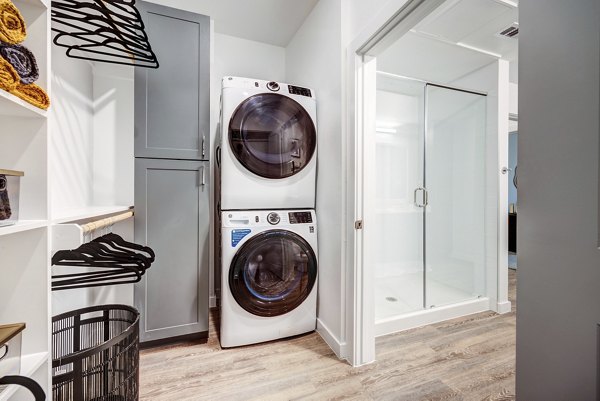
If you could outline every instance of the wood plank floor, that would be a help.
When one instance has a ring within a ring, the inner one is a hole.
[[[141,357],[141,400],[168,400],[406,400],[514,400],[516,283],[516,272],[510,270],[510,298],[513,304],[513,312],[503,315],[487,312],[382,337],[377,339],[377,362],[358,368],[353,368],[335,356],[318,334],[314,333],[285,340],[235,349],[221,350],[215,330],[216,319],[211,319],[210,339],[205,344],[186,344],[143,351]]]

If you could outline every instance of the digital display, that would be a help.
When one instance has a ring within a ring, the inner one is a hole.
[[[288,85],[289,93],[292,94],[305,96],[309,97],[313,97],[312,96],[310,89],[305,88],[296,86]]]
[[[311,212],[290,212],[289,215],[289,220],[291,224],[297,224],[312,223],[312,216]]]

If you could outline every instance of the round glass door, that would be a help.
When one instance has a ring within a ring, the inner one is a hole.
[[[229,124],[229,140],[231,148],[237,159],[244,167],[253,173],[262,177],[274,179],[286,178],[298,173],[309,163],[316,149],[316,128],[308,113],[299,103],[288,97],[277,94],[264,93],[252,96],[243,101],[234,112]]]
[[[277,316],[291,311],[300,305],[309,295],[316,281],[317,275],[317,258],[309,244],[300,236],[292,232],[284,230],[271,230],[262,233],[250,239],[242,246],[233,259],[229,273],[229,284],[233,295],[238,304],[247,311],[255,315],[266,317]]]

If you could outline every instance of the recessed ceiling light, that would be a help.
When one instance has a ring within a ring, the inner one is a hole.
[[[489,51],[482,49],[466,44],[462,42],[459,42],[455,45],[471,50],[488,55],[493,57],[500,58],[503,56],[500,54]]]

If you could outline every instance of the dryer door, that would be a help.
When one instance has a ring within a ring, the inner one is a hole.
[[[314,155],[316,147],[316,128],[309,114],[299,103],[288,97],[278,94],[264,93],[252,96],[243,101],[234,112],[229,124],[229,141],[231,149],[236,158],[246,169],[259,176],[272,179],[279,179],[289,177],[299,172],[307,165]]]
[[[315,253],[306,240],[294,233],[286,230],[270,230],[257,235],[246,242],[236,254],[232,262],[229,273],[229,285],[235,299],[242,308],[255,315],[266,317],[282,315],[298,307],[309,295],[317,279],[317,259]]]

